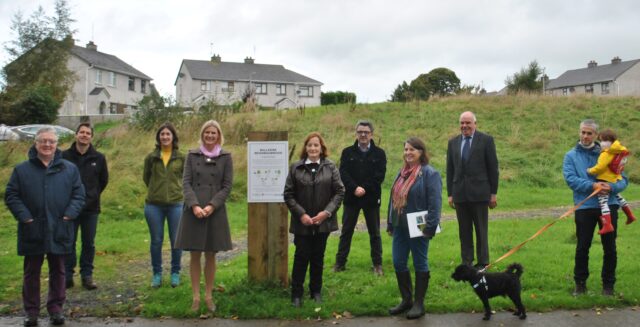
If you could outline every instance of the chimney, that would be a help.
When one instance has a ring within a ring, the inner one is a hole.
[[[211,58],[211,62],[215,64],[221,63],[221,56],[217,54],[214,54]]]
[[[621,62],[621,59],[617,56],[615,57],[611,60],[611,64],[617,64]]]
[[[589,65],[586,67],[591,68],[597,67],[597,62],[593,60],[592,60],[587,64]]]
[[[250,57],[246,57],[244,60],[244,63],[247,64],[254,64],[254,59]]]
[[[97,46],[93,41],[90,41],[86,44],[86,48],[93,51],[97,51]]]

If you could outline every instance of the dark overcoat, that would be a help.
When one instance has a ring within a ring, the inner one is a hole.
[[[29,151],[29,159],[17,165],[14,169],[6,188],[5,197],[5,203],[18,222],[18,230],[17,245],[18,255],[40,255],[48,253],[59,255],[71,253],[74,235],[74,225],[72,220],[63,220],[65,216],[75,220],[80,213],[85,203],[85,192],[78,169],[74,164],[62,158],[60,150],[56,150],[54,157],[47,168],[37,156],[37,152],[34,145]],[[34,220],[27,224],[30,219]]]
[[[213,252],[231,250],[232,245],[228,220],[225,203],[231,191],[233,178],[233,167],[231,154],[223,149],[218,157],[212,158],[207,157],[199,149],[189,150],[185,163],[183,179],[184,209],[180,221],[175,247],[185,250]],[[211,204],[214,208],[214,212],[209,216],[202,219],[195,217],[192,208],[195,204],[203,208]]]

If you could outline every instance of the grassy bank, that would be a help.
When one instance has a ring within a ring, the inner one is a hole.
[[[317,129],[325,136],[332,159],[337,161],[342,148],[354,142],[354,124],[359,119],[371,119],[376,125],[375,141],[386,150],[389,162],[383,193],[383,208],[386,204],[391,180],[401,165],[402,143],[409,136],[416,135],[424,139],[429,149],[432,164],[444,175],[447,140],[458,133],[458,115],[466,109],[477,113],[479,129],[495,136],[500,166],[499,212],[514,210],[565,206],[571,204],[571,193],[562,179],[561,168],[563,155],[578,140],[578,124],[584,118],[595,118],[602,126],[616,129],[621,141],[634,152],[626,171],[632,183],[624,194],[628,200],[638,200],[640,196],[640,98],[604,98],[497,97],[489,98],[463,97],[430,101],[425,103],[358,105],[354,108],[333,106],[295,111],[271,111],[222,117],[222,124],[227,143],[225,147],[233,153],[235,173],[233,190],[228,211],[234,240],[242,241],[246,234],[246,132],[253,130],[285,130],[289,132],[290,148],[296,146],[294,159],[300,151],[304,135]],[[142,211],[146,189],[141,179],[143,158],[154,146],[154,131],[144,132],[128,125],[98,125],[95,142],[99,150],[106,154],[111,174],[110,184],[103,195],[103,207],[97,240],[96,279],[109,286],[94,295],[102,303],[89,313],[101,315],[124,315],[140,313],[149,316],[187,316],[190,299],[188,281],[177,289],[164,288],[157,291],[149,290],[148,232]],[[220,315],[246,317],[328,317],[332,312],[350,311],[355,314],[384,314],[386,307],[399,300],[389,259],[390,245],[388,237],[384,237],[386,276],[376,279],[369,273],[368,244],[365,233],[356,233],[348,271],[343,274],[326,273],[326,301],[319,313],[309,302],[301,312],[289,308],[287,290],[246,284],[246,256],[222,264],[218,280],[227,291],[218,295]],[[624,294],[608,299],[596,295],[575,299],[569,296],[574,242],[572,221],[568,220],[559,224],[514,256],[512,260],[524,263],[525,305],[534,311],[600,305],[638,305],[640,289],[633,282],[632,263],[639,247],[638,226],[623,226],[620,231],[618,289]],[[481,306],[467,285],[456,284],[448,277],[458,260],[457,226],[455,222],[446,222],[444,233],[435,239],[430,248],[430,264],[434,274],[427,302],[429,312],[467,311]],[[0,210],[0,312],[8,313],[19,309],[22,261],[16,254],[16,234],[15,221],[4,205]],[[494,258],[531,235],[547,220],[510,220],[491,222],[491,250]],[[8,143],[0,146],[0,193],[4,196],[4,188],[14,165],[24,159],[28,144]],[[195,147],[202,118],[195,117],[178,125],[182,151]],[[597,277],[601,259],[599,243],[595,240],[591,264],[593,277]],[[69,294],[69,302],[82,310],[85,293],[74,288]],[[328,267],[333,264],[338,239],[331,236],[325,262]],[[590,288],[599,291],[598,278],[590,278]],[[496,307],[511,307],[507,300],[496,300]],[[444,213],[452,214],[452,210],[445,206]],[[68,143],[59,145],[67,149]]]

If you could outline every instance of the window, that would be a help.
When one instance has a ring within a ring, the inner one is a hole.
[[[585,93],[593,93],[593,84],[588,84],[590,85],[585,85]]]
[[[313,87],[311,86],[300,86],[298,90],[298,92],[299,96],[304,97],[312,97],[313,95]]]
[[[286,95],[286,84],[276,84],[276,95]]]
[[[201,91],[211,91],[211,81],[201,81]]]
[[[601,86],[601,93],[604,94],[609,94],[609,84],[607,81],[606,83],[602,83]]]
[[[221,89],[224,92],[234,92],[234,82],[230,81],[231,82],[226,82],[226,87]]]
[[[96,69],[95,82],[97,84],[102,84],[102,71],[98,69]]]
[[[256,94],[267,94],[267,84],[265,83],[254,83],[255,89]]]
[[[135,91],[135,78],[133,77],[129,77],[128,86],[128,90],[133,91]]]
[[[568,88],[562,88],[562,93],[563,95],[567,95],[568,93]]]
[[[109,79],[109,84],[110,86],[114,86],[115,88],[116,84],[116,74],[114,72],[110,72]]]
[[[141,80],[141,93],[146,93],[146,82],[145,80]]]

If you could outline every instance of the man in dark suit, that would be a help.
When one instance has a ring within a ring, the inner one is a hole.
[[[468,111],[461,114],[459,121],[461,134],[449,140],[447,154],[447,188],[449,205],[456,210],[456,214],[459,226],[459,236],[461,244],[461,255],[462,263],[471,266],[474,259],[473,231],[475,228],[477,267],[483,267],[489,264],[488,233],[488,208],[494,209],[497,205],[497,196],[499,172],[495,144],[492,136],[476,131],[476,117],[472,112]]]
[[[351,241],[361,209],[364,214],[370,240],[372,264],[372,270],[375,275],[383,275],[382,264],[382,246],[380,232],[380,209],[381,185],[385,177],[386,169],[386,155],[383,149],[376,146],[373,140],[374,127],[370,121],[360,120],[356,125],[356,135],[357,139],[354,144],[344,149],[341,156],[340,165],[340,174],[346,190],[345,194],[341,233],[334,271],[339,272],[344,270],[350,250]]]

